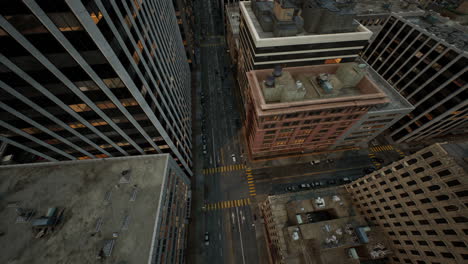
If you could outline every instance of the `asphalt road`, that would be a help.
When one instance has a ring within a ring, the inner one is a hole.
[[[210,168],[216,169],[215,173],[205,173],[201,178],[203,185],[203,208],[198,215],[193,216],[197,218],[196,230],[189,231],[195,233],[199,243],[195,242],[192,246],[200,248],[195,255],[191,256],[190,263],[257,263],[258,258],[256,248],[255,232],[253,232],[252,219],[253,218],[249,204],[250,198],[242,156],[242,148],[240,142],[240,129],[235,121],[239,119],[239,113],[236,109],[236,99],[233,93],[234,81],[232,74],[228,71],[230,64],[224,41],[224,36],[220,35],[223,24],[219,15],[214,15],[214,10],[210,1],[196,1],[195,10],[199,23],[194,33],[203,36],[200,40],[199,56],[201,68],[201,91],[197,96],[201,105],[201,115],[202,129],[197,142],[201,142],[202,146],[198,149],[204,153],[202,160],[204,171]],[[205,243],[204,236],[207,231],[209,238],[209,244]]]

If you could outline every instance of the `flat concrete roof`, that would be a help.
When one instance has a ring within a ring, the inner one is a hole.
[[[226,7],[226,15],[230,25],[233,35],[237,35],[239,34],[240,16],[239,5],[238,3],[234,3],[232,4],[227,4]]]
[[[391,85],[379,74],[371,67],[367,67],[368,74],[368,78],[372,80],[387,96],[389,99],[389,103],[376,106],[370,109],[369,114],[371,114],[374,112],[383,112],[396,110],[409,109],[411,112],[415,107]]]
[[[391,13],[397,13],[400,15],[420,14],[424,14],[425,11],[419,8],[416,3],[410,3],[409,1],[395,0],[355,0],[356,4],[354,11],[356,12],[358,16],[387,15]]]
[[[119,263],[148,263],[154,235],[156,219],[164,176],[167,170],[169,155],[165,154],[89,160],[5,166],[0,168],[0,191],[1,195],[0,230],[3,234],[0,238],[0,246],[2,250],[0,257],[0,263]],[[34,209],[36,213],[33,219],[45,215],[49,207],[64,209],[63,219],[56,229],[42,238],[35,238],[31,223],[16,223],[18,207],[24,209]],[[97,261],[97,256],[105,241],[112,238],[114,232],[118,233],[111,256]],[[121,173],[126,170],[130,170],[125,176],[129,176],[129,182]]]
[[[468,52],[468,27],[462,25],[446,17],[443,17],[438,14],[434,12],[428,12],[423,16],[404,16],[406,17],[399,16],[403,19],[431,34],[437,39],[440,39],[449,44],[459,49],[464,52]]]
[[[340,264],[351,263],[346,249],[350,247],[360,247],[364,249],[361,253],[370,252],[373,245],[380,243],[385,244],[385,237],[379,236],[381,231],[378,227],[373,227],[368,233],[369,243],[365,244],[357,240],[356,231],[359,227],[365,227],[367,224],[364,218],[356,213],[351,196],[343,186],[314,190],[270,196],[267,197],[272,210],[272,217],[278,234],[281,247],[285,254],[286,259],[285,263],[331,263]],[[309,214],[313,213],[326,212],[332,212],[333,219],[310,222],[307,219]],[[317,206],[315,199],[319,197],[324,198],[324,207]],[[295,221],[296,215],[301,215],[304,223],[300,224]],[[333,235],[337,239],[337,243],[327,243],[327,239],[331,239]],[[293,239],[296,231],[298,235],[298,240]],[[370,258],[369,255],[364,254],[364,257]]]
[[[290,45],[298,45],[322,43],[351,41],[364,40],[369,40],[373,33],[364,26],[360,24],[357,28],[356,32],[327,34],[315,34],[304,32],[295,36],[283,37],[274,37],[273,32],[264,32],[251,7],[251,1],[247,2],[239,2],[240,11],[243,15],[250,32],[252,33],[252,38],[257,48],[258,47],[285,46]]]
[[[356,87],[350,88],[342,88],[340,92],[335,97],[329,98],[318,98],[315,96],[306,94],[303,100],[287,102],[277,102],[267,103],[262,93],[261,85],[271,73],[271,69],[255,70],[248,72],[247,76],[249,80],[250,89],[258,114],[261,115],[263,111],[268,111],[268,114],[273,114],[273,109],[285,113],[288,111],[294,112],[314,110],[321,110],[342,107],[363,106],[390,103],[385,92],[381,90],[381,87],[374,81],[377,77],[370,78],[369,75],[376,72],[370,70],[359,83]],[[290,72],[296,80],[298,76],[307,77],[315,76],[321,73],[325,73],[334,74],[342,64],[330,64],[283,68],[283,71]]]

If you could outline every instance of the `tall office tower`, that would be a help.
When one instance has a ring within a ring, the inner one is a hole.
[[[238,78],[242,96],[247,96],[246,90],[248,86],[246,73],[252,70],[272,69],[277,65],[284,67],[290,67],[329,63],[348,62],[353,61],[367,44],[372,34],[369,30],[355,21],[355,13],[352,5],[337,2],[333,0],[289,1],[274,0],[276,1],[263,1],[239,2],[240,12],[240,39],[238,65]]]
[[[171,0],[154,1],[144,0],[133,1],[69,0],[56,1],[44,0],[26,0],[22,1],[1,1],[0,6],[0,115],[1,141],[50,161],[84,159],[157,153],[169,153],[191,175],[191,92],[190,71]]]
[[[284,68],[276,67],[274,71],[268,70],[261,70],[251,71],[247,74],[249,81],[249,100],[246,104],[246,133],[250,156],[254,159],[275,158],[308,153],[350,149],[360,146],[366,146],[370,141],[414,108],[374,71],[365,64],[351,63],[334,64]]]
[[[177,20],[186,52],[187,59],[189,64],[192,65],[194,58],[194,45],[193,26],[195,22],[193,10],[193,0],[173,0],[174,7]]]
[[[355,0],[356,2],[355,11],[357,15],[356,20],[361,24],[373,32],[371,42],[380,31],[388,18],[393,13],[403,17],[410,16],[417,16],[424,15],[425,11],[419,7],[415,1],[387,0]]]
[[[388,19],[380,33],[364,52],[363,58],[385,79],[392,85],[410,102],[415,106],[415,110],[402,119],[389,130],[389,134],[395,142],[414,142],[452,134],[466,134],[468,130],[468,123],[466,119],[468,111],[468,74],[467,70],[468,60],[468,41],[466,28],[461,26],[435,14],[428,13],[425,17],[401,17],[394,14]]]
[[[384,229],[384,235],[388,236],[394,250],[393,263],[434,263],[453,264],[466,263],[468,259],[468,165],[467,161],[468,153],[468,143],[461,144],[435,144],[403,159],[380,169],[353,182],[346,186],[353,197],[358,210],[370,223]]]
[[[187,247],[187,231],[191,200],[190,180],[168,153],[151,155],[74,161],[55,162],[6,166],[0,170],[1,183],[0,192],[4,194],[0,210],[2,231],[0,263],[154,263],[175,264],[185,263],[185,251]]]

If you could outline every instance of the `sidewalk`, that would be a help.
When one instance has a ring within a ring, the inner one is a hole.
[[[267,247],[267,240],[265,226],[263,222],[263,218],[258,204],[262,201],[266,199],[267,195],[259,195],[254,198],[254,201],[251,206],[252,213],[256,216],[255,226],[256,238],[258,258],[258,264],[271,264],[273,263]]]

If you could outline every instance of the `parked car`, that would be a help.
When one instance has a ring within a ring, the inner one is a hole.
[[[311,161],[310,164],[312,165],[316,165],[320,163],[320,160],[313,160],[315,161]]]
[[[312,187],[312,185],[308,183],[304,183],[302,184],[301,184],[298,186],[300,190],[301,189],[311,189]]]
[[[336,184],[336,180],[335,179],[331,179],[326,182],[330,185],[335,185]]]
[[[236,159],[235,154],[233,154],[231,155],[233,162],[236,162]]]
[[[344,184],[349,183],[351,182],[351,179],[348,177],[345,177],[341,179],[343,183],[346,183]]]
[[[287,190],[285,191],[294,192],[298,190],[296,186],[289,186],[285,189]]]
[[[363,169],[363,171],[365,174],[369,174],[376,170],[374,167],[367,167]]]
[[[371,161],[383,164],[384,162],[384,160],[380,158],[374,157],[375,158],[371,158]]]
[[[207,232],[205,232],[204,241],[206,246],[207,245],[208,247],[209,243],[209,233]]]

